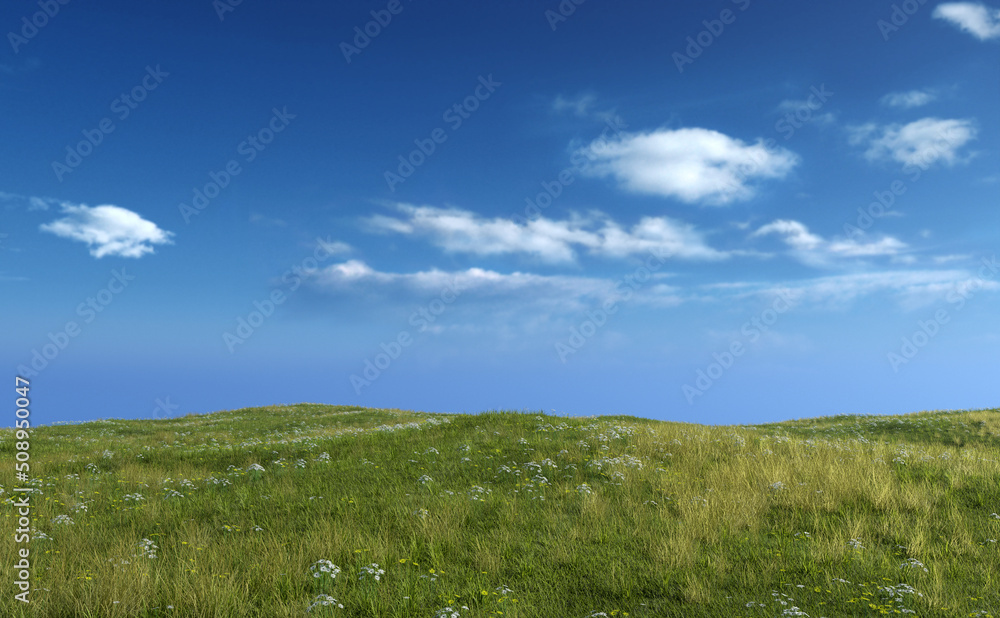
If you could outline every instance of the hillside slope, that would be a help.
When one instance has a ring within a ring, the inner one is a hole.
[[[158,420],[112,420],[34,428],[31,433],[33,591],[30,611],[8,594],[0,598],[2,616],[152,617],[319,616],[437,617],[748,616],[867,616],[885,614],[1000,616],[1000,411],[934,412],[888,417],[839,416],[758,426],[703,426],[628,417],[570,418],[507,412],[449,415],[301,403]],[[12,462],[0,470],[2,513],[8,532],[17,528]],[[0,431],[3,461],[14,462],[13,431]],[[17,554],[13,534],[3,534],[4,556]]]

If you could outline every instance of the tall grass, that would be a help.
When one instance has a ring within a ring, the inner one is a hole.
[[[0,599],[0,616],[151,617],[424,616],[591,617],[596,616],[817,617],[891,615],[1000,616],[1000,410],[882,417],[832,417],[758,426],[711,427],[626,417],[568,418],[513,412],[446,415],[301,404],[156,420],[111,420],[33,429],[31,459],[34,486],[33,590],[28,608],[13,599],[13,588]],[[4,556],[14,556],[13,465],[0,469]],[[13,462],[13,434],[0,431],[0,454]]]

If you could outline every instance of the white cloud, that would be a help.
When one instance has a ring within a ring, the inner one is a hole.
[[[693,260],[717,260],[726,258],[727,254],[707,246],[693,226],[664,217],[644,217],[628,230],[600,213],[587,217],[576,217],[566,220],[556,220],[540,217],[521,224],[509,219],[497,218],[488,219],[466,210],[396,204],[397,209],[407,216],[403,219],[379,215],[367,219],[368,225],[375,230],[430,238],[432,243],[448,252],[469,253],[477,255],[528,254],[549,262],[573,262],[580,248],[592,254],[609,257],[620,257],[653,251],[662,256]]]
[[[363,261],[350,260],[342,263],[331,265],[315,273],[309,282],[316,288],[335,293],[362,293],[369,296],[375,289],[390,292],[406,292],[422,298],[439,295],[445,290],[451,290],[454,295],[468,299],[485,300],[494,305],[497,300],[522,304],[545,305],[554,311],[565,312],[578,311],[599,306],[604,300],[621,297],[627,288],[612,280],[586,277],[554,276],[517,272],[507,274],[476,268],[449,272],[435,269],[409,273],[382,272],[374,269]],[[653,272],[651,279],[634,291],[633,302],[659,306],[672,306],[683,302],[678,295],[678,289],[663,282],[669,275]]]
[[[622,188],[628,191],[675,198],[684,202],[720,205],[753,197],[755,191],[750,182],[757,179],[785,177],[798,162],[798,156],[784,148],[768,146],[762,138],[754,144],[749,144],[716,131],[700,128],[684,128],[675,130],[662,129],[647,133],[623,134],[614,140],[597,140],[579,151],[592,163],[584,171],[598,177],[613,176]]]
[[[761,227],[751,234],[751,238],[774,234],[781,236],[783,241],[792,249],[793,255],[804,263],[815,266],[828,266],[833,259],[884,256],[895,256],[901,251],[907,248],[906,244],[892,237],[886,236],[874,242],[861,242],[855,239],[843,239],[827,240],[810,232],[805,225],[797,221],[779,219]]]
[[[63,203],[62,211],[66,216],[50,223],[41,225],[40,229],[58,236],[88,243],[91,255],[98,258],[110,255],[114,256],[138,258],[145,254],[154,252],[153,244],[172,244],[170,238],[173,233],[162,230],[155,224],[127,209],[112,205],[104,205],[93,207]]]
[[[320,239],[317,239],[317,242],[328,254],[333,255],[352,252],[354,248],[350,245],[341,241],[332,241]]]
[[[703,287],[707,289],[729,289],[735,291],[732,300],[762,296],[771,297],[777,294],[789,295],[799,303],[831,309],[844,309],[860,298],[880,294],[890,294],[904,310],[912,310],[945,300],[950,292],[974,285],[982,285],[980,289],[992,291],[1000,290],[1000,282],[978,280],[972,272],[960,270],[892,270],[886,271],[835,275],[791,282],[755,284],[719,284]]]
[[[506,274],[478,268],[454,271],[433,269],[409,273],[381,272],[361,261],[351,260],[329,266],[312,275],[308,282],[313,288],[331,295],[362,296],[370,302],[385,303],[379,296],[410,306],[414,299],[447,298],[442,292],[450,289],[452,301],[459,296],[465,317],[481,322],[489,314],[530,316],[534,319],[546,319],[550,316],[572,314],[601,306],[606,300],[624,301],[623,292],[631,287],[604,278],[541,275],[519,272]],[[784,282],[723,282],[697,286],[687,289],[665,283],[671,275],[655,272],[651,280],[637,287],[627,302],[650,308],[668,308],[691,302],[734,303],[779,295],[794,299],[796,306],[824,309],[844,309],[863,297],[889,295],[906,311],[943,301],[949,293],[965,288],[999,291],[1000,282],[978,280],[973,272],[962,270],[889,270],[835,275]],[[543,313],[523,313],[530,306]]]
[[[933,91],[927,90],[913,90],[905,92],[895,92],[887,94],[880,99],[881,103],[886,106],[907,109],[923,106],[935,100],[938,96]]]
[[[849,139],[853,145],[866,144],[868,147],[864,156],[871,161],[891,159],[907,165],[916,165],[925,168],[936,162],[952,165],[958,161],[958,149],[977,137],[977,130],[971,120],[943,119],[928,117],[903,125],[896,124],[880,127],[872,123],[851,127]]]
[[[750,237],[756,237],[776,233],[784,236],[785,242],[790,246],[796,249],[806,251],[815,249],[819,247],[824,243],[823,239],[809,232],[806,226],[799,222],[788,220],[777,220],[773,222],[763,226],[754,232]]]
[[[1000,37],[1000,10],[988,7],[980,3],[962,2],[951,2],[938,5],[932,14],[934,18],[942,19],[947,21],[981,40],[985,40]]]

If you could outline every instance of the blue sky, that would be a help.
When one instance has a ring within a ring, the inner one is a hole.
[[[996,351],[1000,343],[998,249],[1000,5],[959,2],[759,3],[755,0],[696,2],[344,2],[43,2],[6,2],[0,12],[0,104],[5,146],[0,152],[0,285],[4,367],[31,380],[34,422],[166,416],[301,401],[452,412],[523,408],[571,415],[620,414],[714,424],[749,423],[842,413],[888,413],[997,406]]]

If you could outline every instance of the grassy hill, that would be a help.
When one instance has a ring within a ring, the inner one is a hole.
[[[840,416],[755,426],[702,426],[621,416],[573,418],[506,412],[457,416],[301,403],[158,420],[110,420],[33,428],[31,436],[33,590],[30,609],[13,599],[14,589],[0,598],[0,616],[89,617],[295,617],[309,616],[581,618],[598,616],[824,617],[912,614],[918,616],[1000,616],[1000,410],[922,413],[902,416]],[[14,437],[10,429],[0,431],[3,556],[15,556]]]

